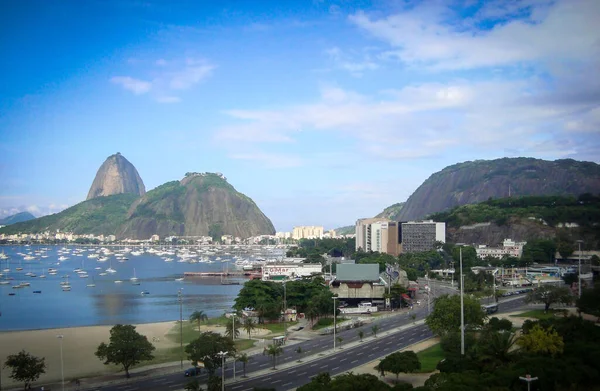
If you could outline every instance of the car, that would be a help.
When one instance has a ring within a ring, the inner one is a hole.
[[[185,377],[188,377],[200,375],[201,369],[197,367],[193,367],[188,369],[184,372]]]

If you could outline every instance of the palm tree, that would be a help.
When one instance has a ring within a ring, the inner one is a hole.
[[[375,338],[377,337],[377,333],[379,330],[379,326],[377,325],[373,325],[371,328],[372,333]]]
[[[338,343],[340,349],[342,349],[341,345],[343,340],[343,337],[339,336],[337,336],[336,339]]]
[[[238,338],[240,333],[239,328],[239,322],[237,323],[231,318],[226,325],[225,335],[233,339]],[[235,329],[234,331],[234,327],[235,325]]]
[[[250,358],[245,352],[238,357],[238,361],[242,362],[243,364],[243,376],[245,379],[246,375],[246,366]]]
[[[266,350],[266,354],[272,356],[273,360],[273,369],[276,369],[277,357],[279,355],[283,353],[283,348],[280,346],[272,344],[271,346],[270,344]]]
[[[190,322],[198,322],[198,327],[200,333],[200,328],[201,322],[208,320],[208,316],[202,311],[201,310],[197,310],[192,313],[189,318]]]
[[[301,355],[303,352],[302,347],[298,347],[295,351],[299,356],[300,358],[301,356]],[[301,361],[301,359],[299,358],[297,361],[299,364]]]
[[[360,340],[361,343],[362,341],[364,336],[364,332],[363,330],[359,330],[358,332],[358,336]]]
[[[247,317],[247,318],[244,319],[243,328],[248,334],[248,339],[251,339],[251,332],[256,328],[255,323],[252,318]]]

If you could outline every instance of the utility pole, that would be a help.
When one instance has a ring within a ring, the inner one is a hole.
[[[286,322],[287,312],[286,293],[286,283],[284,280],[283,284],[284,292],[283,309],[284,315],[283,313],[284,331],[284,344],[287,339],[287,331]]]
[[[181,293],[182,288],[180,288],[178,292],[178,296],[180,308],[180,353],[181,365],[181,369],[183,369],[183,328],[182,307],[182,291]]]
[[[334,318],[333,327],[333,351],[335,354],[336,344],[336,314],[337,310],[336,305],[336,301],[337,297],[334,296],[333,299],[333,320]]]
[[[580,298],[582,293],[581,274],[581,254],[582,256],[581,249],[581,244],[584,242],[581,240],[577,240],[578,245],[579,249],[578,262],[578,297]]]
[[[461,312],[460,316],[461,322],[461,356],[464,356],[465,352],[465,340],[464,309],[464,282],[463,273],[462,252],[462,244],[458,244],[461,246],[459,249],[460,271],[460,296]]]

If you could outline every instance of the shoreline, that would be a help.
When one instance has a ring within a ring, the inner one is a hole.
[[[74,326],[56,327],[42,328],[20,329],[0,329],[0,335],[4,333],[11,333],[40,331],[69,329],[78,328],[101,327],[112,327],[118,323],[112,324],[102,324],[82,325]],[[179,322],[179,319],[172,320],[168,320],[155,322],[150,322],[136,323],[132,325],[136,326],[166,323]],[[129,323],[120,323],[123,324],[131,324]],[[184,321],[188,321],[185,318]]]
[[[62,351],[62,364],[65,380],[115,372],[121,369],[114,365],[106,365],[94,354],[100,343],[109,341],[110,335],[110,329],[115,325],[96,325],[94,326],[80,326],[60,328],[29,330],[0,331],[0,363],[5,363],[7,355],[16,354],[23,350],[35,356],[45,358],[46,372],[33,385],[40,385],[61,381],[61,349]],[[146,336],[151,343],[156,347],[156,351],[177,345],[166,337],[169,331],[177,324],[178,321],[171,321],[137,324],[133,324],[139,333]],[[8,386],[20,386],[10,378],[8,369],[1,372],[1,380],[0,384]],[[57,336],[62,335],[62,340]]]

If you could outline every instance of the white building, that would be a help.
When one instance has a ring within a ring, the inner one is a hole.
[[[504,239],[502,247],[489,247],[485,245],[479,245],[476,249],[477,257],[482,258],[491,257],[499,259],[503,258],[505,256],[520,258],[522,256],[523,248],[526,242],[515,242],[510,239]]]
[[[311,276],[311,275],[323,273],[321,264],[297,264],[266,264],[261,267],[262,280],[285,280]]]
[[[292,237],[294,240],[307,239],[319,239],[323,238],[324,230],[324,226],[299,226],[293,228]]]

